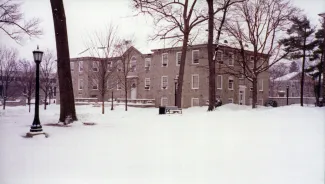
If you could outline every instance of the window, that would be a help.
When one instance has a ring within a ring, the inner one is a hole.
[[[199,50],[193,50],[192,53],[192,64],[199,64]]]
[[[151,58],[145,58],[145,70],[148,71],[150,70],[151,62]]]
[[[74,62],[70,62],[70,67],[72,73],[74,70]]]
[[[119,60],[117,62],[117,70],[118,72],[122,72],[122,68],[123,64],[122,66],[122,62],[123,61]]]
[[[78,88],[79,90],[83,90],[83,79],[79,79],[79,86],[78,84],[79,87]]]
[[[98,64],[100,64],[96,61],[93,61],[92,63],[92,67],[94,72],[98,72]]]
[[[223,83],[223,79],[222,81],[223,77],[222,75],[218,75],[217,78],[217,89],[222,89]]]
[[[145,90],[150,90],[150,82],[151,84],[150,78],[145,78]]]
[[[263,98],[259,99],[258,104],[262,106],[263,106],[263,99],[261,99]]]
[[[168,98],[166,97],[162,97],[161,100],[161,106],[167,106],[168,104]]]
[[[79,61],[79,72],[83,72],[83,61]]]
[[[137,63],[136,57],[133,56],[131,59],[130,64],[130,72],[135,72],[136,70],[136,61]]]
[[[199,75],[197,74],[193,74],[192,77],[192,89],[199,89]]]
[[[233,98],[228,98],[228,103],[233,103]]]
[[[223,52],[222,51],[218,51],[216,57],[216,61],[220,63],[223,63],[223,60],[222,62],[223,58]]]
[[[163,67],[167,67],[168,65],[168,53],[163,53],[162,56],[162,65]]]
[[[263,80],[260,80],[260,87],[259,91],[263,91]]]
[[[234,54],[233,53],[229,53],[229,60],[228,58],[229,64],[228,62],[229,66],[234,66]]]
[[[176,66],[179,66],[181,62],[181,54],[183,53],[179,52],[176,52]]]
[[[167,89],[168,87],[168,76],[162,76],[161,81],[162,90],[163,89]]]
[[[122,89],[120,84],[118,82],[117,84],[117,90],[121,90]]]
[[[234,88],[234,81],[233,77],[229,77],[228,80],[228,88],[229,90],[233,90]]]
[[[197,106],[199,106],[199,98],[192,98],[191,101],[191,105],[192,107]]]
[[[245,67],[244,69],[243,65],[241,65],[241,72],[239,80],[240,79],[244,79],[245,77]]]
[[[94,90],[98,90],[98,81],[96,79],[92,79],[92,89]]]

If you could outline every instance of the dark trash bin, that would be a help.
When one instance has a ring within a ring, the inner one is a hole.
[[[159,106],[159,114],[166,114],[166,107],[164,106]]]

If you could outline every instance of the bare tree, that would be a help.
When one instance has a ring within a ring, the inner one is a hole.
[[[68,40],[66,21],[65,11],[64,9],[63,0],[50,0],[53,18],[55,35],[56,40],[57,60],[57,68],[59,84],[60,98],[60,115],[59,122],[65,122],[65,119],[69,116],[71,116],[72,120],[75,121],[77,120],[73,90],[72,80],[70,68],[70,60]]]
[[[188,46],[189,42],[193,42],[193,41],[197,36],[200,31],[196,30],[196,34],[190,36],[191,32],[195,31],[196,27],[208,19],[208,17],[205,8],[199,4],[197,0],[186,0],[182,1],[168,0],[158,0],[154,1],[142,0],[133,0],[133,6],[141,13],[149,15],[154,19],[154,23],[157,31],[153,36],[152,40],[153,39],[161,38],[162,39],[173,38],[172,44],[174,45],[181,42],[182,46],[179,74],[177,86],[177,97],[176,102],[178,107],[181,107],[182,91],[183,82],[185,67],[186,53]],[[215,14],[223,9],[223,7],[219,7],[212,13]]]
[[[118,60],[116,64],[117,70],[117,75],[116,73],[117,79],[117,84],[120,88],[124,90],[125,104],[125,111],[129,110],[128,109],[127,106],[128,94],[128,90],[131,89],[132,82],[132,78],[129,78],[129,74],[132,72],[135,72],[136,63],[133,63],[132,60],[133,53],[131,48],[133,48],[132,43],[132,41],[128,40],[122,40],[117,44],[115,53],[116,52],[120,59],[121,60]]]
[[[229,74],[236,76],[244,76],[248,81],[252,83],[252,108],[256,108],[257,98],[257,80],[260,74],[268,70],[269,68],[288,55],[288,53],[283,51],[281,45],[278,41],[284,36],[283,32],[291,23],[289,18],[295,14],[297,10],[286,0],[248,0],[242,3],[239,3],[233,6],[231,16],[226,22],[225,28],[230,40],[230,44],[239,49],[238,58],[239,67],[230,67],[227,65],[223,64],[223,67],[227,68]],[[244,50],[251,49],[251,53]],[[251,57],[247,57],[249,53]]]
[[[24,90],[23,92],[23,96],[25,96],[27,100],[27,103],[29,107],[29,113],[31,109],[31,100],[33,93],[34,95],[35,87],[35,73],[36,69],[35,68],[35,64],[32,64],[30,61],[26,60],[20,60],[18,64],[19,70],[19,78],[18,83],[19,81],[21,88],[22,86]]]
[[[33,18],[29,20],[25,20],[24,18],[24,14],[22,13],[20,9],[21,3],[14,0],[0,0],[0,29],[11,38],[17,42],[18,43],[22,40],[24,35],[28,35],[30,37],[38,36],[42,34],[42,32],[39,28],[39,26],[40,20],[36,18]]]
[[[16,77],[17,77],[17,50],[7,48],[3,46],[4,47],[0,47],[0,85],[1,85],[3,89],[2,93],[3,99],[3,109],[5,109],[7,99],[15,95],[17,91],[9,89],[13,86],[11,86],[12,82],[14,82]]]
[[[274,97],[275,94],[274,93],[275,89],[274,88],[276,87],[276,83],[275,79],[276,79],[287,74],[288,74],[288,66],[283,63],[279,63],[277,64],[276,64],[269,68],[270,78],[270,84],[269,86],[270,90],[270,94],[268,94],[272,97]],[[278,92],[278,89],[277,90]]]
[[[44,93],[44,110],[46,110],[47,104],[47,100],[50,94],[50,90],[51,90],[53,84],[53,80],[56,66],[56,64],[53,52],[49,50],[46,50],[43,57],[43,61],[41,62],[40,69],[40,87],[41,89]]]
[[[95,87],[99,92],[100,97],[102,102],[102,114],[106,113],[105,112],[105,104],[104,106],[105,97],[112,89],[112,81],[116,81],[116,77],[115,73],[117,66],[116,62],[110,59],[117,53],[114,52],[114,48],[118,39],[117,36],[117,27],[112,25],[108,25],[105,31],[101,32],[95,32],[93,35],[89,36],[89,40],[85,44],[89,53],[92,57],[96,57],[101,59],[98,61],[93,61],[92,66],[92,70],[89,70],[89,75],[90,80],[89,80],[93,89]],[[116,87],[116,82],[114,82],[114,83]]]

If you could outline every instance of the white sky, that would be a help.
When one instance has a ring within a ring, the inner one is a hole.
[[[151,42],[148,41],[148,37],[153,30],[150,18],[138,17],[130,17],[133,13],[130,4],[131,0],[64,0],[65,11],[66,13],[70,53],[70,57],[76,57],[78,53],[86,49],[83,43],[87,36],[97,30],[101,31],[107,25],[111,23],[119,27],[119,36],[126,37],[134,36],[135,40],[135,47],[145,53],[149,52],[151,49],[163,47],[163,43]],[[50,49],[55,51],[56,49],[52,14],[51,11],[50,0],[25,0],[22,6],[22,10],[25,14],[25,18],[36,17],[42,19],[41,28],[43,29],[44,33],[39,39],[27,40],[21,46],[9,39],[9,37],[0,32],[0,36],[1,44],[17,48],[21,58],[32,59],[32,52],[38,44],[41,50]],[[325,12],[325,0],[292,0],[293,4],[304,10],[308,17],[314,25],[318,23],[319,18],[318,14],[324,12]],[[203,2],[206,3],[205,0],[198,0]]]

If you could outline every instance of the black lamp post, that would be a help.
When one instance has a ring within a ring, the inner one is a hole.
[[[39,50],[38,46],[37,45],[37,50],[33,51],[33,54],[34,60],[36,64],[36,82],[35,99],[35,113],[33,123],[30,130],[31,133],[39,133],[43,131],[40,123],[39,116],[39,66],[41,62],[43,54],[43,52]]]
[[[175,106],[177,106],[177,88],[178,78],[174,78],[175,88],[175,95],[174,93],[175,97]]]
[[[287,85],[286,88],[286,93],[287,101],[287,105],[289,105],[289,98],[288,100],[289,96],[289,85]]]

